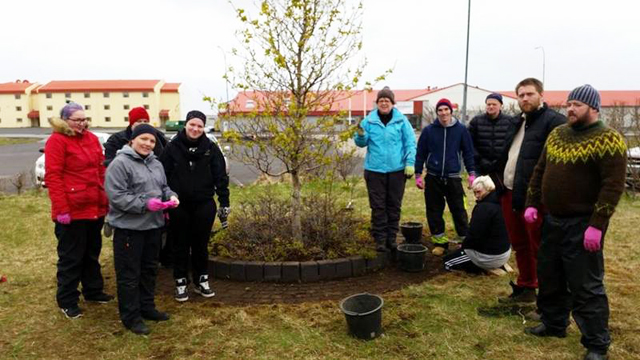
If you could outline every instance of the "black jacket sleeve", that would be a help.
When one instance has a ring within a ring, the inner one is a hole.
[[[226,172],[226,162],[221,150],[216,144],[212,142],[212,153],[210,166],[218,200],[220,207],[229,207],[230,205],[229,194],[230,196],[229,187],[229,177]]]

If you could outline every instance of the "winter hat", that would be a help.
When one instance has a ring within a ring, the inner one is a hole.
[[[445,106],[449,107],[450,111],[453,112],[453,108],[451,102],[447,99],[445,98],[443,98],[439,100],[436,105],[436,113],[440,106]]]
[[[84,110],[84,107],[80,104],[73,102],[69,102],[61,109],[60,113],[60,117],[64,120],[66,120],[70,118],[73,113],[79,110]]]
[[[206,125],[206,116],[201,112],[197,110],[193,110],[189,112],[186,117],[186,122],[185,124],[189,122],[190,120],[194,119],[198,119],[202,121],[204,126],[205,123]]]
[[[132,125],[138,121],[142,119],[150,120],[150,118],[148,112],[142,107],[138,107],[131,109],[128,114],[129,114],[129,124]]]
[[[143,134],[151,134],[155,136],[156,136],[156,129],[152,126],[146,123],[142,123],[135,127],[132,132],[131,140],[132,140],[139,136]]]
[[[599,112],[601,104],[601,100],[599,92],[589,84],[585,84],[572,90],[568,96],[567,101],[576,100],[588,105]]]
[[[388,86],[385,86],[384,88],[377,93],[376,104],[381,98],[385,98],[389,99],[395,106],[395,96]]]
[[[492,99],[496,100],[502,104],[503,104],[503,98],[501,94],[497,93],[493,93],[491,94],[490,94],[486,97],[485,102],[485,104],[487,100]]]

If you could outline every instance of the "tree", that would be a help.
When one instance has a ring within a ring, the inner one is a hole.
[[[351,7],[341,0],[265,0],[260,3],[257,16],[251,17],[245,9],[236,9],[238,19],[243,23],[243,29],[237,32],[242,45],[240,50],[234,49],[233,54],[244,63],[241,72],[230,68],[225,78],[243,95],[253,101],[254,109],[251,113],[234,116],[237,104],[231,103],[221,114],[230,122],[232,130],[224,134],[229,140],[244,145],[234,155],[243,163],[255,166],[261,172],[270,176],[290,175],[292,183],[292,230],[295,237],[301,236],[301,191],[304,175],[331,162],[339,147],[349,139],[353,131],[341,125],[345,115],[332,107],[336,101],[352,96],[352,90],[360,83],[366,60],[358,61],[355,57],[362,47],[361,32],[362,2]],[[385,79],[383,74],[375,80]]]

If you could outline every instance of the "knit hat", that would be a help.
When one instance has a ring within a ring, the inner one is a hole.
[[[131,140],[132,140],[139,136],[143,134],[151,134],[155,136],[156,136],[156,129],[152,126],[146,123],[142,123],[135,127],[132,132]]]
[[[501,94],[497,93],[493,93],[491,94],[490,94],[486,97],[485,102],[485,104],[487,100],[492,99],[496,100],[502,104],[503,104],[503,98]]]
[[[194,119],[198,119],[202,121],[204,126],[205,123],[206,125],[206,116],[201,112],[197,110],[192,110],[187,114],[186,119],[185,126],[190,120]]]
[[[568,96],[567,101],[576,100],[588,105],[599,112],[601,104],[601,100],[599,92],[589,84],[585,84],[572,90]]]
[[[136,123],[138,121],[142,119],[150,120],[150,117],[147,111],[142,107],[137,107],[132,109],[131,109],[128,114],[129,114],[129,124],[132,125]]]
[[[376,103],[382,98],[388,98],[395,106],[395,96],[388,86],[385,86],[384,88],[377,93]]]
[[[436,105],[436,113],[440,106],[445,106],[449,107],[450,111],[453,112],[453,107],[451,103],[448,99],[444,98],[443,98],[439,100]]]

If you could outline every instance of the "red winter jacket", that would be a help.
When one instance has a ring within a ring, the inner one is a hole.
[[[52,120],[53,132],[47,141],[45,147],[45,182],[48,188],[52,207],[52,219],[55,220],[58,215],[69,213],[72,220],[89,219],[97,219],[106,215],[108,208],[108,200],[104,190],[105,168],[103,164],[104,156],[98,139],[93,133],[86,131],[82,134],[77,134],[62,120]]]

